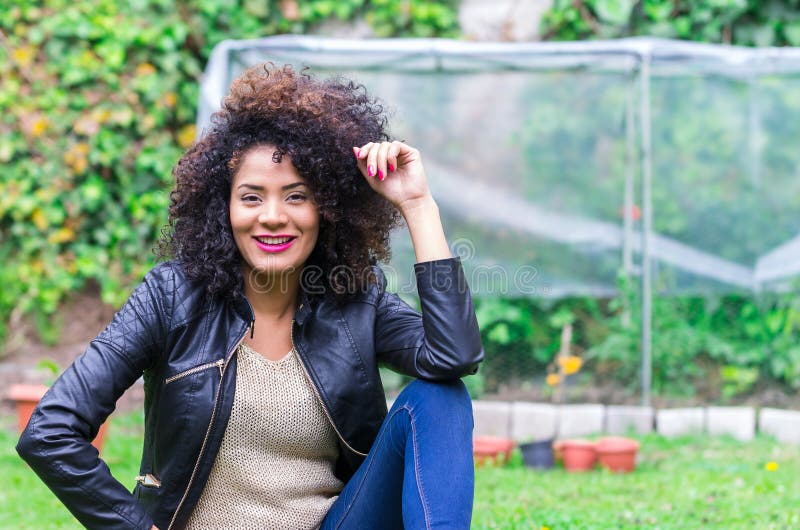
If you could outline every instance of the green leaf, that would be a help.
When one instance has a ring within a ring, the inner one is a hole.
[[[595,0],[594,5],[594,9],[600,19],[608,23],[620,26],[625,25],[629,20],[634,3],[634,0]]]
[[[788,43],[793,46],[800,46],[800,22],[790,22],[792,23],[785,24],[783,28],[783,33]]]
[[[499,344],[506,345],[511,342],[511,335],[509,327],[506,323],[501,323],[493,326],[488,334],[488,339]]]

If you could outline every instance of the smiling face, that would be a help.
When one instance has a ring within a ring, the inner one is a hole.
[[[315,247],[319,231],[319,214],[310,189],[286,155],[277,163],[273,160],[274,146],[258,146],[246,152],[232,181],[230,200],[230,220],[234,239],[243,258],[245,279],[253,279],[253,272],[257,273],[259,284],[263,285],[263,281],[284,275],[298,281],[300,271]]]

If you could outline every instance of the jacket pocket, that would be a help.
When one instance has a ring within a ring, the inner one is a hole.
[[[133,497],[152,517],[158,512],[162,502],[162,495],[168,493],[164,488],[151,486],[146,486],[137,480],[137,483],[133,491]]]
[[[221,376],[225,359],[219,359],[219,360],[203,364],[183,371],[179,373],[166,378],[163,383],[166,385],[190,375],[209,369],[216,367],[219,369]]]

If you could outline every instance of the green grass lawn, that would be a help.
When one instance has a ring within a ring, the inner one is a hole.
[[[642,447],[639,467],[633,474],[617,475],[599,470],[583,474],[571,474],[559,469],[548,471],[532,471],[523,466],[517,454],[506,467],[482,467],[476,471],[476,493],[473,528],[485,529],[676,529],[800,529],[800,447],[780,445],[772,439],[760,438],[750,443],[741,443],[725,438],[694,437],[669,440],[656,436],[641,437]],[[81,528],[67,511],[18,457],[13,449],[16,439],[11,418],[3,418],[0,424],[0,470],[6,487],[0,488],[0,528],[34,529]],[[113,418],[103,455],[114,475],[129,488],[133,487],[139,459],[142,420],[140,414],[130,414]],[[766,469],[769,461],[778,464],[775,471]]]

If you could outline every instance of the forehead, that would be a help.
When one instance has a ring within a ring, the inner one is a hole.
[[[232,184],[236,185],[245,181],[256,180],[263,184],[270,181],[274,182],[278,181],[282,182],[288,180],[294,181],[303,180],[287,154],[280,158],[273,156],[276,150],[273,146],[261,146],[249,150],[243,156],[238,169],[233,178]]]

